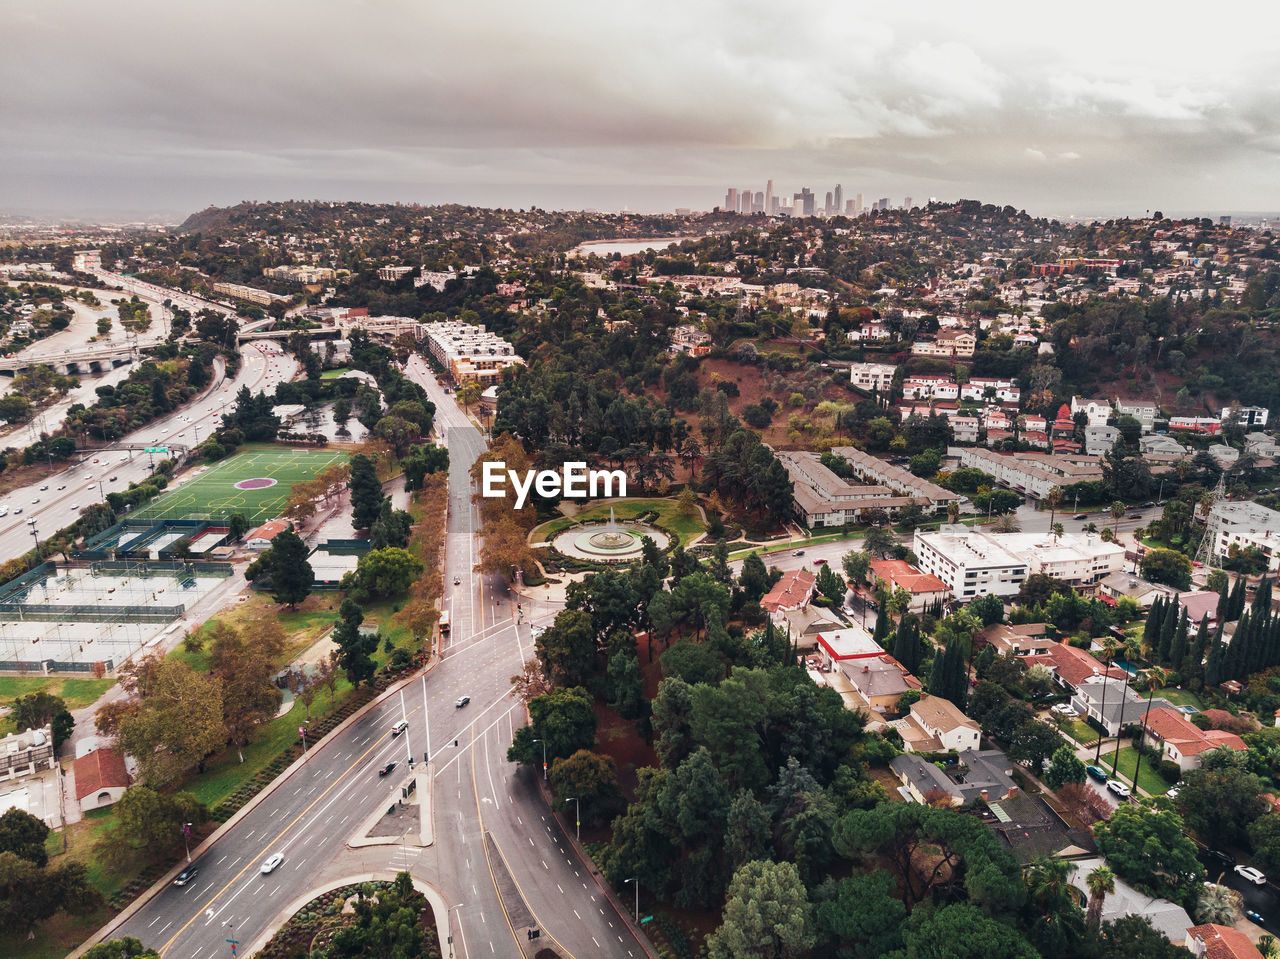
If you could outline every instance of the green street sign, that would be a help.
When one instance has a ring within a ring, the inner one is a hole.
[[[166,453],[169,451],[167,446],[160,447],[150,447],[144,448],[144,452],[151,453]]]
[[[653,916],[651,915],[644,917],[640,920],[641,925],[647,923],[653,920]]]

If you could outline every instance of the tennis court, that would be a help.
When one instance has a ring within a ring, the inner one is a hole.
[[[330,464],[347,460],[347,453],[313,450],[273,450],[240,453],[212,465],[130,515],[130,519],[178,519],[195,518],[224,520],[233,513],[242,513],[254,526],[277,516],[283,510],[293,484],[310,478]]]

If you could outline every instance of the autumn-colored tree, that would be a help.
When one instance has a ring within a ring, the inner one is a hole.
[[[520,510],[515,509],[513,495],[503,497],[476,497],[480,507],[483,540],[477,570],[484,573],[499,573],[509,580],[514,579],[516,569],[532,570],[536,565],[536,558],[528,544],[528,533],[537,522],[536,507],[528,500]],[[484,461],[505,462],[506,468],[522,474],[531,467],[530,460],[520,443],[509,434],[504,433],[496,439],[489,451],[482,455],[471,470],[478,486],[481,481]]]
[[[273,718],[281,700],[281,692],[272,679],[285,644],[284,633],[277,621],[272,620],[254,626],[252,634],[247,630],[239,631],[221,622],[213,625],[210,649],[211,673],[222,682],[222,698],[223,720],[228,739],[237,747],[240,761],[244,761],[243,747],[251,741],[254,734]]]
[[[139,761],[141,781],[155,788],[161,788],[177,780],[185,771],[221,746],[227,738],[223,721],[222,685],[217,677],[196,672],[182,660],[167,657],[148,673],[149,677],[135,713],[121,718],[116,735],[118,747]]]

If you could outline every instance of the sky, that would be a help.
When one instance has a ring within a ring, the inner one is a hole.
[[[212,0],[204,3],[128,0],[0,0],[0,213],[38,212],[97,217],[135,212],[174,216],[243,200],[326,199],[655,211],[713,208],[729,186],[789,194],[809,185],[820,196],[841,182],[847,197],[977,199],[1058,217],[1280,211],[1280,6],[1261,2],[967,2],[866,3],[843,0],[646,0],[639,2],[356,0]]]

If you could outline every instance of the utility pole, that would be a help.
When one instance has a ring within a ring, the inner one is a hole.
[[[638,877],[625,880],[626,883],[634,883],[635,887],[635,920],[638,925],[639,919],[638,898],[639,892]]]
[[[567,802],[571,801],[575,803],[575,816],[576,838],[580,843],[580,803],[578,798],[574,797],[570,797],[565,800]]]

